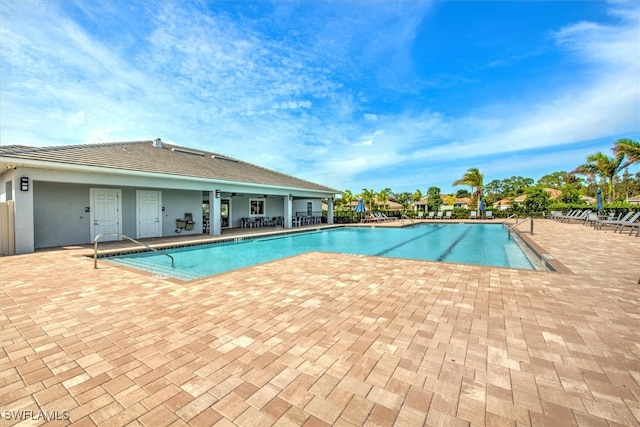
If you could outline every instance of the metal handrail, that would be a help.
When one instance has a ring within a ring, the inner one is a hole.
[[[404,214],[402,214],[401,217],[401,224],[404,224],[404,221],[405,219],[410,221],[412,224],[416,221],[414,219]]]
[[[511,219],[515,217],[517,221],[518,215],[516,214],[512,214],[503,221],[502,220],[502,224],[506,223],[509,219]]]
[[[529,217],[528,217],[520,221],[518,221],[513,225],[508,228],[508,231],[510,231],[514,229],[516,227],[524,223],[528,220],[530,221],[530,234],[533,234],[533,218]]]
[[[171,259],[171,267],[174,268],[174,258],[170,255],[162,251],[149,246],[130,237],[120,233],[103,233],[98,235],[94,239],[94,269],[97,269],[97,257],[99,238],[106,236],[116,236],[125,238],[130,241],[145,247],[152,251],[154,251],[167,256]]]

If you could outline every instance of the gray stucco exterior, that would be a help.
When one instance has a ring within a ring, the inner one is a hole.
[[[335,194],[331,189],[310,183],[307,189],[305,182],[266,170],[267,176],[279,185],[250,182],[231,182],[207,177],[165,174],[156,172],[88,166],[39,159],[11,158],[0,151],[0,202],[13,200],[15,208],[15,253],[28,253],[36,249],[92,243],[95,236],[103,231],[98,208],[108,206],[97,201],[96,194],[110,194],[117,198],[109,207],[109,211],[115,212],[112,230],[134,238],[207,234],[218,235],[222,232],[221,201],[229,202],[229,227],[241,227],[242,218],[255,216],[282,217],[284,228],[292,228],[292,218],[299,212],[305,212],[309,208],[315,212],[321,211],[324,198],[330,205],[328,220],[332,222],[332,199]],[[192,229],[177,228],[176,220],[185,217],[185,213],[192,213],[194,223]],[[257,215],[250,211],[251,200],[258,201],[264,206],[264,211]],[[204,230],[203,203],[209,203],[210,216],[208,229]],[[152,219],[143,224],[143,206],[153,206]],[[263,169],[249,165],[236,163],[259,177]],[[143,230],[155,218],[154,235],[144,235]],[[156,198],[154,203],[145,205],[142,197],[150,194]],[[20,183],[25,178],[28,183],[28,190],[21,189]],[[177,154],[165,150],[164,155],[172,156]],[[287,186],[288,179],[292,186]]]

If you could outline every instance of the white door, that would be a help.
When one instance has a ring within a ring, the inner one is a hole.
[[[161,192],[157,191],[145,191],[139,190],[136,192],[137,196],[137,238],[161,237],[162,222],[161,205]]]
[[[92,243],[96,235],[106,233],[122,233],[121,198],[121,190],[117,189],[92,188],[90,191],[90,207],[91,239]],[[119,240],[119,236],[105,236],[99,241],[115,240]]]

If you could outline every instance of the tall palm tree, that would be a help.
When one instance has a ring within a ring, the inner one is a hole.
[[[382,206],[382,210],[386,209],[387,204],[391,196],[391,189],[389,188],[385,188],[379,192],[377,196],[377,200]]]
[[[349,190],[345,190],[342,194],[343,207],[346,206],[350,206],[351,202],[354,200],[354,196],[352,192]]]
[[[469,185],[471,188],[471,193],[473,197],[475,187],[477,189],[475,193],[478,202],[482,197],[483,181],[484,175],[480,172],[478,168],[470,168],[463,176],[462,178],[457,180],[452,183],[453,186],[462,185]]]
[[[640,142],[634,141],[630,139],[625,138],[616,141],[613,151],[616,156],[617,157],[621,156],[626,157],[627,160],[622,168],[626,167],[630,165],[640,163]]]
[[[623,155],[619,155],[614,158],[608,156],[600,152],[587,156],[587,163],[584,164],[575,169],[572,173],[590,176],[597,175],[603,178],[607,184],[608,188],[608,201],[612,203],[615,198],[615,193],[614,180],[617,174],[623,170],[627,165],[623,164],[624,157]]]
[[[372,189],[366,190],[368,189],[363,189],[361,195],[362,198],[364,203],[369,206],[369,211],[373,210],[372,206],[375,202],[376,196],[377,196],[376,192]]]

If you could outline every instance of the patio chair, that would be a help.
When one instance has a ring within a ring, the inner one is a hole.
[[[430,211],[428,214],[428,219],[434,219],[435,217],[435,213],[434,211]]]
[[[451,211],[447,211],[445,215],[445,218],[448,219],[452,219],[452,213]]]
[[[443,211],[438,211],[437,216],[436,214],[436,219],[443,219]]]
[[[477,213],[476,211],[472,211],[471,210],[469,219],[477,219]]]
[[[492,211],[487,211],[485,212],[486,218],[487,219],[494,219],[494,217]]]

